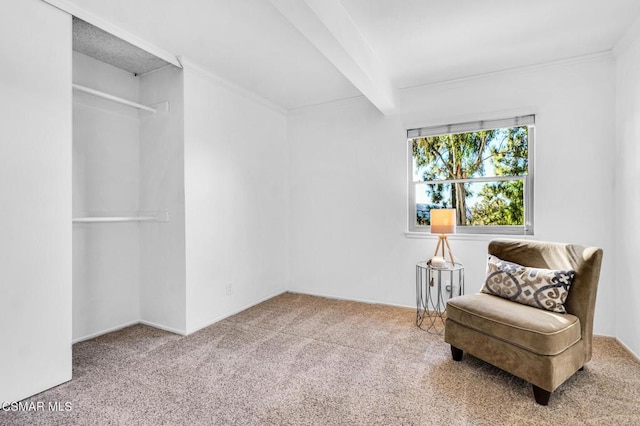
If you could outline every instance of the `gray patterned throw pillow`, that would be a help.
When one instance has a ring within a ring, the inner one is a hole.
[[[564,303],[576,272],[572,270],[555,270],[525,267],[518,264],[502,260],[490,254],[488,260],[487,277],[481,292],[490,294],[508,299],[512,301],[559,313],[566,313]]]

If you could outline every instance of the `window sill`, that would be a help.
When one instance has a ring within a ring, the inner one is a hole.
[[[460,240],[483,241],[488,241],[499,238],[510,239],[534,239],[534,235],[514,234],[447,234],[449,240]],[[432,239],[434,240],[438,239],[438,234],[433,234],[426,232],[413,232],[407,231],[404,236],[409,239]]]

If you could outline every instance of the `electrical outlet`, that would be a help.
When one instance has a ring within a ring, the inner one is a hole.
[[[225,292],[226,290],[226,295],[231,295],[233,292],[233,288],[232,283],[228,283],[227,282]]]

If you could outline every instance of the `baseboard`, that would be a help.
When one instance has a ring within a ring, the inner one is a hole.
[[[72,340],[72,344],[73,344],[88,340],[110,333],[132,326],[141,324],[156,328],[176,334],[183,336],[187,334],[183,331],[175,329],[161,325],[148,321],[142,320],[133,321],[121,324],[120,325],[103,330],[78,338]]]
[[[615,336],[594,333],[593,337],[598,337],[610,339],[614,340],[617,343],[627,352],[629,353],[629,355],[637,361],[640,362],[640,357],[630,348],[618,338]]]
[[[133,321],[124,323],[117,326],[87,335],[77,338],[72,340],[72,344],[78,343],[84,341],[92,339],[100,336],[106,334],[126,328],[135,325],[139,324],[139,321]]]
[[[194,327],[187,330],[186,335],[189,335],[200,330],[216,323],[224,319],[234,315],[263,302],[283,294],[287,292],[286,290],[281,290],[263,298],[257,301],[250,303],[218,317]]]
[[[640,357],[617,337],[614,337],[615,341],[629,353],[636,361],[640,363]]]
[[[321,297],[329,299],[342,300],[362,303],[383,305],[403,308],[407,308],[416,309],[416,305],[407,305],[376,301],[372,300],[357,298],[353,298],[333,295],[315,292],[309,292],[295,289],[291,289],[287,292],[297,294],[302,294],[312,296]]]
[[[178,335],[185,336],[193,333],[216,323],[222,320],[268,300],[288,292],[295,294],[300,294],[331,299],[390,306],[415,309],[415,306],[411,306],[367,300],[338,296],[315,292],[310,292],[293,289],[276,292],[257,301],[248,304],[236,309],[229,313],[222,315],[186,331],[180,330],[154,323],[154,322],[143,320],[129,322],[78,338],[72,340],[72,344],[88,340],[116,331],[135,325],[141,324],[173,333]],[[638,362],[640,363],[640,357],[636,353],[617,337],[607,335],[595,334],[593,336],[610,338],[614,340]]]
[[[272,298],[288,292],[286,290],[282,290],[254,302],[248,304],[236,309],[229,313],[222,315],[186,331],[173,328],[145,320],[132,321],[78,338],[72,340],[72,344],[88,340],[116,331],[132,326],[140,324],[152,327],[179,335],[186,336],[231,316],[241,312],[249,308]]]
[[[170,332],[178,335],[185,336],[188,334],[183,330],[180,330],[162,325],[149,321],[144,320],[141,320],[137,323],[144,325]]]

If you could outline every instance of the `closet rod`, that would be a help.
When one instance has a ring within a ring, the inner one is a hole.
[[[106,99],[125,105],[151,112],[156,113],[158,109],[144,105],[122,98],[103,92],[80,85],[73,83],[73,89],[82,92]]]
[[[106,217],[77,217],[72,219],[73,223],[90,223],[123,222],[144,222],[161,221],[157,216],[116,216],[110,217],[104,216]]]

